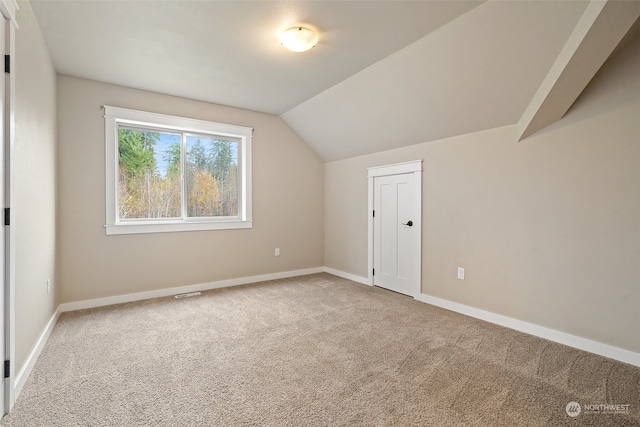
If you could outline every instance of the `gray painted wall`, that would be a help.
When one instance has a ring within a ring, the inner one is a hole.
[[[17,374],[58,305],[55,297],[58,287],[55,281],[56,269],[56,75],[44,42],[38,29],[29,2],[22,2],[16,17],[20,28],[16,32],[15,61],[15,143],[13,157],[12,186],[12,219],[15,225],[15,353],[15,365]],[[47,294],[47,279],[52,279],[52,292]]]
[[[636,39],[607,63],[568,113],[561,121],[517,144],[515,126],[508,126],[360,157],[326,163],[325,168],[325,266],[365,277],[367,273],[367,167],[424,159],[423,190],[422,293],[640,353],[640,188],[640,39]],[[457,266],[466,268],[466,277],[463,282],[456,279]]]
[[[59,173],[59,280],[62,285],[61,302],[70,302],[257,275],[324,266],[323,185],[323,162],[279,117],[64,76],[58,79]],[[104,120],[100,104],[244,126],[254,128],[253,147],[253,229],[227,230],[105,236],[105,187]],[[275,247],[280,247],[281,256],[274,257]]]

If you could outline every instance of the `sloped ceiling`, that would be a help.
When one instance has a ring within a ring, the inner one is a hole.
[[[558,87],[549,70],[560,68],[564,59],[575,69],[580,69],[581,62],[571,63],[572,53],[566,46],[573,43],[583,58],[590,51],[576,34],[578,28],[597,24],[598,12],[588,24],[585,17],[598,1],[373,1],[138,1],[134,2],[30,0],[58,73],[279,115],[326,161],[331,161],[521,122],[551,104],[541,91],[541,86]],[[619,23],[623,18],[606,16],[599,20],[600,28],[584,40],[604,40],[586,76],[594,74],[637,16],[632,6],[627,22]],[[321,39],[317,47],[301,55],[284,50],[277,40],[277,32],[292,25],[309,23],[320,31]],[[623,28],[613,37],[600,37],[597,32]],[[574,100],[591,77],[574,88]],[[640,5],[637,1],[609,3]],[[539,105],[533,105],[536,98],[543,98]]]
[[[284,112],[435,30],[480,4],[476,1],[283,1],[156,0],[134,1],[92,0],[30,0],[57,73],[278,115]],[[277,36],[280,31],[299,24],[309,24],[319,31],[321,39],[317,47],[302,54],[289,52],[281,46]]]

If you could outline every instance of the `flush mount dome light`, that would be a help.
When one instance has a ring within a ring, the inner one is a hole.
[[[297,26],[289,28],[282,33],[279,38],[283,46],[292,51],[297,52],[303,52],[315,47],[319,39],[317,33],[306,27]]]

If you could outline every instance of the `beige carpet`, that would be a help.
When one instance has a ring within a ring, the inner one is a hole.
[[[11,414],[2,420],[1,426],[454,426],[571,426],[640,425],[640,369],[424,304],[391,292],[350,282],[327,274],[321,274],[206,292],[200,297],[179,300],[167,298],[62,314]],[[628,413],[604,414],[591,405],[608,404],[630,405]],[[573,419],[564,410],[572,400],[581,404],[582,413]]]

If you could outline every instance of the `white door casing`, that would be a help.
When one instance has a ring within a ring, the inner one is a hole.
[[[420,293],[421,275],[421,228],[422,160],[370,168],[368,172],[369,185],[368,258],[369,284],[378,286],[415,297]]]
[[[6,274],[6,250],[5,246],[7,239],[6,226],[1,226],[0,229],[0,267],[0,276],[3,280],[3,290],[0,294],[0,353],[3,357],[1,361],[10,360],[6,353],[6,347],[5,343],[6,333],[5,327],[6,307],[6,287],[8,283]],[[0,133],[2,136],[2,150],[0,150],[0,186],[1,200],[0,213],[5,213],[5,208],[9,207],[6,195],[5,157],[7,154],[6,146],[5,119],[5,75],[4,71],[0,77]],[[3,378],[0,390],[0,408],[2,416],[6,413],[8,408],[6,398],[9,394],[10,378]],[[0,16],[0,45],[2,48],[3,56],[5,51],[5,36],[6,20]]]
[[[0,212],[6,215],[5,208],[11,207],[11,194],[12,184],[11,179],[12,157],[15,133],[15,32],[18,27],[16,16],[18,4],[15,0],[0,0],[0,34],[0,44],[3,53],[4,67],[0,84],[0,132],[2,143],[0,151]],[[0,294],[0,353],[3,357],[0,361],[11,361],[8,377],[2,379],[0,402],[0,416],[9,412],[15,400],[14,379],[15,367],[13,362],[15,351],[15,330],[14,326],[15,310],[14,298],[15,282],[14,266],[15,262],[15,243],[12,237],[15,227],[12,221],[10,225],[5,225],[0,233],[0,275],[3,285]]]

